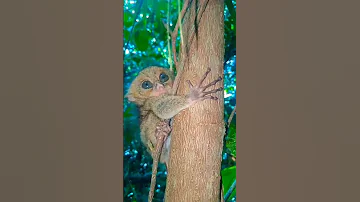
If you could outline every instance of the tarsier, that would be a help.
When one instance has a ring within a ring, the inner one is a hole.
[[[174,74],[168,69],[160,67],[152,66],[141,71],[132,83],[126,96],[130,102],[134,103],[138,106],[140,113],[140,134],[141,140],[153,158],[153,166],[150,190],[149,195],[149,201],[152,201],[155,186],[157,169],[159,161],[167,166],[168,166],[170,146],[170,135],[171,129],[168,121],[176,115],[176,114],[198,102],[207,99],[211,99],[215,100],[218,98],[209,94],[224,90],[222,87],[207,91],[205,90],[212,86],[223,79],[221,77],[208,84],[203,86],[203,82],[206,78],[210,71],[210,67],[205,73],[197,85],[194,86],[191,81],[187,80],[190,89],[188,94],[184,95],[171,95],[174,78]]]

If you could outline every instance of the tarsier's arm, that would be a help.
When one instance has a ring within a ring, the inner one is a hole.
[[[217,82],[223,79],[220,77],[212,82],[205,86],[202,86],[202,84],[210,70],[209,68],[208,70],[200,81],[198,85],[194,86],[192,84],[188,79],[187,83],[189,84],[190,92],[186,95],[181,96],[173,95],[164,95],[157,98],[149,102],[150,108],[159,118],[164,119],[169,119],[173,117],[181,111],[189,107],[199,101],[207,99],[217,99],[215,96],[208,95],[223,90],[223,88],[221,87],[217,89],[206,91],[205,90],[211,86],[215,85]]]

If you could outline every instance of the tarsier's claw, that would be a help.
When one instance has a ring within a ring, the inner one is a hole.
[[[193,88],[193,85],[190,80],[185,81],[188,83],[189,87],[189,88]]]
[[[200,81],[198,85],[198,87],[200,87],[205,79],[206,79],[207,76],[211,70],[209,67],[207,70]]]
[[[208,95],[209,96],[205,96],[201,99],[203,100],[208,99],[217,100],[218,98],[214,96],[210,96]]]
[[[210,83],[203,88],[204,90],[211,86],[215,85],[216,83],[222,80],[222,79],[220,76],[219,78]]]
[[[209,94],[219,92],[217,91],[222,91],[223,90],[221,86],[220,88],[209,91],[203,93],[204,95],[208,95]]]

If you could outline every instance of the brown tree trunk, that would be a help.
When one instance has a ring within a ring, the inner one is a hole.
[[[170,202],[190,202],[194,201],[215,202],[220,201],[220,176],[223,142],[223,137],[225,132],[224,123],[224,106],[223,93],[219,92],[214,95],[220,99],[216,100],[208,100],[198,103],[176,116],[173,124],[171,148],[165,197],[165,201]],[[195,86],[209,66],[212,70],[203,84],[206,84],[223,75],[224,47],[223,13],[224,9],[224,2],[219,0],[193,0],[184,18],[183,30],[184,44],[185,44],[181,50],[179,63],[183,65],[183,71],[179,86],[178,94],[186,94],[189,90],[185,80],[190,80]],[[223,82],[219,82],[216,87],[223,86]],[[196,26],[194,21],[198,21]]]

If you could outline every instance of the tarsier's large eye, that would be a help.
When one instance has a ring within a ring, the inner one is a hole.
[[[161,73],[159,77],[160,82],[163,83],[169,80],[168,74],[167,76],[165,73]]]
[[[154,87],[153,86],[153,84],[149,81],[144,81],[142,84],[142,88],[147,89]]]

